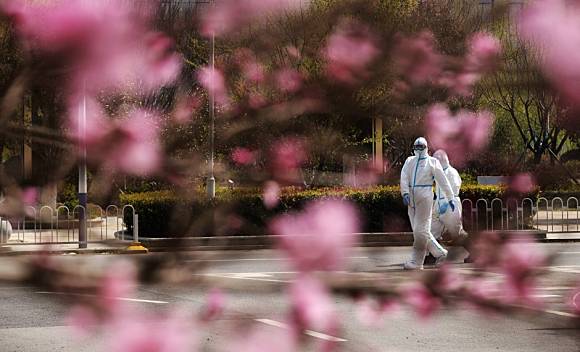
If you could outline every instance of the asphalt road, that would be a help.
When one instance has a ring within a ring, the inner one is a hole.
[[[349,299],[337,297],[336,301],[342,320],[343,327],[336,335],[326,335],[312,330],[305,338],[315,344],[327,340],[334,340],[346,351],[580,351],[580,330],[571,328],[565,324],[569,318],[565,303],[574,282],[580,282],[580,244],[562,244],[537,244],[550,253],[558,253],[558,260],[548,269],[548,274],[542,281],[538,295],[546,302],[541,313],[541,319],[532,319],[525,315],[484,317],[466,308],[444,310],[427,322],[420,321],[414,313],[405,308],[389,315],[380,326],[366,326],[358,321],[356,310]],[[193,275],[216,280],[238,288],[227,292],[226,314],[212,325],[209,330],[203,332],[204,350],[225,350],[222,342],[230,338],[232,326],[249,325],[263,326],[269,330],[284,329],[283,321],[287,306],[283,291],[266,289],[292,281],[295,274],[286,261],[272,250],[210,253],[210,267]],[[67,325],[65,317],[70,306],[66,298],[55,292],[40,291],[32,287],[5,283],[0,285],[0,351],[104,351],[107,335],[81,339]],[[155,286],[140,286],[127,303],[143,311],[164,311],[171,308],[200,310],[205,301],[205,291],[193,287],[159,285]],[[349,272],[387,278],[401,283],[418,274],[401,271],[398,266],[410,252],[408,247],[374,249],[355,249],[350,257]],[[100,256],[66,257],[72,266],[78,260],[92,261],[97,265],[114,265],[115,256]],[[457,263],[453,266],[467,273],[472,270],[469,265]],[[0,265],[5,265],[9,259],[2,259]]]

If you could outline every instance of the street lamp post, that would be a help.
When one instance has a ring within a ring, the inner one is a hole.
[[[79,105],[79,132],[82,134],[81,137],[82,142],[80,148],[79,174],[78,195],[79,204],[82,210],[79,214],[79,248],[87,248],[87,172],[86,160],[87,154],[85,141],[86,129],[86,96],[84,86],[82,99]]]

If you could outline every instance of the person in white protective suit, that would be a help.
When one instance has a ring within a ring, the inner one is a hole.
[[[443,150],[438,150],[432,155],[440,162],[446,177],[452,189],[454,196],[453,200],[457,208],[455,212],[448,212],[446,211],[442,213],[439,211],[442,207],[442,203],[445,199],[443,196],[441,188],[436,181],[435,197],[433,211],[434,211],[433,220],[431,226],[431,231],[436,240],[442,239],[442,235],[446,232],[454,239],[468,236],[464,230],[462,224],[462,213],[461,200],[459,196],[462,181],[458,171],[450,165],[447,153]]]
[[[441,211],[449,209],[452,213],[455,209],[455,205],[453,201],[454,195],[450,185],[445,176],[442,166],[438,160],[428,155],[428,147],[426,139],[421,137],[415,140],[413,147],[415,155],[407,158],[401,172],[400,187],[404,204],[408,206],[408,212],[414,236],[412,257],[404,264],[404,268],[409,270],[422,269],[424,260],[427,250],[435,254],[438,264],[445,260],[447,252],[435,239],[430,231],[433,205],[433,181],[435,180],[440,186],[445,199],[441,201]]]
[[[431,227],[431,232],[437,241],[441,241],[444,233],[448,234],[454,242],[462,244],[468,236],[464,230],[462,224],[462,214],[461,201],[459,194],[462,182],[461,178],[457,170],[450,165],[447,153],[443,150],[438,150],[432,155],[440,162],[445,174],[454,194],[453,202],[457,207],[456,211],[452,212],[447,211],[441,212],[440,209],[444,208],[442,203],[445,199],[441,188],[437,182],[436,183],[432,220]],[[434,245],[428,247],[429,251],[434,250],[425,260],[425,264],[435,263],[438,250]]]

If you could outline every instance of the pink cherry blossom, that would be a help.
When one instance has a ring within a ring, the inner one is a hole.
[[[463,287],[465,283],[461,274],[452,268],[448,265],[443,265],[438,269],[437,274],[437,281],[434,287],[441,292],[447,293],[452,293],[458,291]]]
[[[255,327],[248,333],[241,336],[234,340],[233,344],[229,347],[228,351],[251,352],[263,352],[267,351],[284,352],[294,352],[298,351],[298,342],[295,333],[288,329],[283,329],[261,326]]]
[[[339,26],[336,31],[329,36],[326,46],[323,50],[322,54],[326,61],[326,72],[329,77],[338,81],[346,83],[356,83],[358,80],[367,76],[367,66],[379,55],[379,50],[376,45],[367,28],[362,27],[361,25],[350,23],[351,24]]]
[[[110,119],[105,116],[98,103],[91,99],[86,99],[86,116],[84,127],[79,117],[81,103],[74,100],[70,105],[67,121],[68,134],[76,143],[87,148],[87,158],[101,163],[107,168],[124,173],[138,175],[151,175],[160,169],[162,161],[162,151],[159,139],[159,117],[154,113],[139,109],[131,111],[125,116],[119,119]]]
[[[349,202],[333,199],[310,202],[301,213],[288,214],[277,217],[271,222],[270,227],[272,233],[278,235],[276,239],[278,246],[291,260],[291,264],[299,270],[306,272],[318,270],[334,270],[342,268],[345,264],[348,253],[358,240],[359,222],[356,209]]]
[[[194,115],[201,106],[202,102],[199,96],[193,95],[194,96],[184,97],[180,98],[177,102],[174,113],[174,119],[176,123],[181,124],[190,123]]]
[[[104,163],[114,169],[124,173],[144,176],[153,174],[160,169],[162,161],[162,150],[159,139],[158,117],[147,111],[143,110],[134,110],[124,119],[117,126],[117,131],[122,137],[118,139],[118,144],[116,148],[112,150],[108,160],[105,160]]]
[[[279,89],[284,92],[293,93],[297,91],[302,87],[302,83],[303,79],[302,74],[294,69],[290,68],[282,68],[275,73],[275,77],[276,83]]]
[[[471,253],[473,257],[475,265],[480,268],[488,268],[496,265],[499,260],[500,249],[503,243],[501,238],[497,232],[485,231],[477,235],[473,241],[472,246]]]
[[[136,286],[136,269],[130,262],[124,261],[116,263],[117,267],[114,269],[109,269],[105,274],[101,280],[98,296],[99,301],[98,302],[104,310],[112,314],[122,314],[119,309],[122,305],[120,298],[126,298],[131,296]]]
[[[345,178],[345,184],[355,187],[367,187],[375,185],[379,183],[382,176],[385,165],[379,165],[372,161],[368,161],[363,163],[349,173]]]
[[[142,313],[134,311],[128,311],[121,315],[117,316],[107,324],[107,328],[105,332],[107,337],[106,343],[108,352],[188,352],[197,351],[197,338],[196,327],[192,318],[183,310],[181,311],[174,311],[164,315]]]
[[[237,64],[240,68],[243,75],[246,79],[252,82],[257,83],[261,82],[265,79],[265,75],[266,75],[264,66],[256,60],[255,54],[251,50],[246,48],[236,50],[235,56],[235,60]]]
[[[322,283],[316,279],[308,275],[300,275],[290,286],[289,291],[290,297],[293,307],[294,318],[297,326],[303,329],[310,329],[325,332],[330,332],[337,328],[338,322],[338,317],[334,307],[334,304],[329,293]]]
[[[279,174],[282,176],[287,173],[298,169],[307,159],[304,141],[296,138],[285,138],[274,143],[272,148],[270,160],[275,174]]]
[[[393,62],[395,67],[400,74],[413,84],[424,84],[436,78],[441,74],[443,58],[437,51],[435,39],[434,35],[428,31],[424,31],[413,37],[402,37],[393,51]]]
[[[546,264],[547,259],[543,251],[528,238],[512,238],[503,247],[500,259],[500,267],[505,276],[505,280],[504,291],[505,295],[504,299],[509,302],[525,303],[535,305],[540,303],[534,295],[536,292],[536,286],[535,271],[540,267]]]
[[[209,291],[206,305],[202,313],[202,321],[207,321],[214,320],[222,315],[225,309],[226,301],[225,295],[221,290],[214,288]]]
[[[508,187],[512,191],[518,193],[523,194],[531,192],[536,186],[533,175],[529,173],[520,173],[510,177]]]
[[[522,10],[517,26],[519,35],[533,46],[539,56],[541,66],[547,77],[563,95],[572,103],[580,103],[580,71],[577,64],[580,60],[580,52],[578,48],[580,44],[580,28],[578,24],[580,17],[580,7],[577,2],[562,0],[538,0],[531,3]]]
[[[468,51],[465,58],[465,71],[483,74],[489,72],[494,68],[498,61],[499,56],[501,52],[501,44],[498,39],[489,33],[480,32],[471,36],[468,43]]]
[[[212,35],[220,36],[231,32],[252,22],[255,23],[269,16],[296,10],[302,6],[303,1],[299,0],[239,0],[235,1],[227,1],[217,2],[202,16],[202,34],[208,37]]]
[[[225,79],[222,72],[217,69],[213,69],[213,71],[211,67],[203,66],[198,72],[198,79],[200,83],[209,93],[214,95],[214,98],[217,103],[223,105],[227,105],[229,100],[226,86]]]
[[[467,44],[468,50],[465,56],[463,66],[460,71],[455,73],[449,72],[444,72],[437,83],[448,88],[455,94],[462,96],[471,96],[474,85],[480,80],[483,75],[492,71],[498,63],[501,50],[501,45],[498,39],[488,33],[482,32],[478,32],[470,37]]]
[[[22,189],[22,192],[21,199],[25,206],[33,206],[37,205],[38,201],[39,195],[38,189],[35,187],[26,187]]]
[[[113,3],[106,1],[65,0],[30,3],[18,0],[5,2],[1,10],[12,19],[17,33],[27,47],[49,56],[58,56],[61,63],[72,68],[69,92],[85,90],[90,94],[107,89],[128,89],[151,90],[174,81],[181,70],[181,59],[173,50],[173,42],[162,34],[151,31],[146,25],[149,14],[146,8],[138,14],[129,3]]]
[[[258,109],[264,107],[267,103],[268,102],[265,96],[258,92],[253,92],[249,95],[248,100],[248,104],[250,108],[254,109]]]
[[[292,57],[296,59],[300,58],[301,56],[299,49],[294,46],[287,46],[286,49],[287,53]]]
[[[72,99],[69,103],[69,109],[65,126],[69,137],[79,145],[83,145],[90,146],[98,143],[105,138],[112,131],[112,125],[106,117],[101,105],[94,99],[90,97],[81,98],[79,99]],[[82,118],[86,112],[86,118]]]
[[[485,148],[488,144],[493,123],[493,115],[486,111],[475,113],[461,110],[454,117],[446,106],[441,104],[436,104],[431,107],[427,113],[426,122],[427,137],[431,146],[435,149],[442,149],[447,150],[451,161],[461,167],[469,158],[474,156]]]
[[[490,302],[496,302],[502,290],[501,283],[483,278],[469,280],[465,286],[465,291],[466,299],[464,302],[467,307],[476,311],[476,312],[488,315],[495,312],[488,304]]]
[[[241,165],[249,165],[255,162],[256,158],[256,152],[251,150],[247,148],[239,147],[237,147],[232,150],[231,154],[231,158],[236,164]]]
[[[433,294],[423,283],[415,282],[406,286],[404,290],[403,295],[405,302],[412,307],[421,318],[426,319],[432,316],[442,305],[441,299]]]
[[[278,205],[281,189],[278,183],[274,181],[268,181],[264,184],[263,191],[263,202],[266,208],[270,209],[274,208]]]
[[[382,300],[382,301],[365,297],[364,297],[356,302],[356,316],[363,325],[379,327],[384,321],[387,313],[394,311],[399,307],[398,303],[394,300],[390,299]]]

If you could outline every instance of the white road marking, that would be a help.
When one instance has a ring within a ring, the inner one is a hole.
[[[292,281],[286,280],[280,280],[276,279],[264,278],[272,275],[264,273],[225,273],[223,274],[219,273],[211,274],[203,274],[206,276],[222,278],[234,279],[249,280],[257,281],[276,282],[287,283]]]
[[[310,330],[306,330],[304,333],[309,336],[317,338],[328,341],[337,342],[345,342],[349,340],[341,338]],[[268,325],[280,328],[287,329],[290,327],[286,324],[274,320],[268,319],[255,319],[255,321]]]
[[[579,317],[576,315],[571,313],[563,312],[552,310],[545,310],[544,312],[556,315],[567,317],[574,317],[572,318]]]
[[[562,295],[543,294],[539,294],[541,295],[532,295],[532,297],[539,298],[551,298],[562,297]]]
[[[237,259],[208,259],[204,261],[211,262],[229,262],[250,261],[287,261],[290,259],[286,258],[241,258]],[[348,257],[348,259],[369,259],[369,257],[363,256],[359,257]]]
[[[553,287],[539,287],[540,290],[551,291],[568,290],[573,288],[574,287],[564,286],[557,286]]]
[[[169,302],[164,301],[152,300],[138,299],[132,298],[118,297],[114,297],[115,300],[126,301],[143,303],[162,304],[168,304]],[[98,297],[97,295],[87,294],[72,293],[60,292],[38,291],[34,293],[41,294],[63,295],[69,295],[87,297]]]
[[[555,272],[568,273],[576,274],[580,274],[580,269],[574,269],[570,267],[548,267],[548,270]]]

